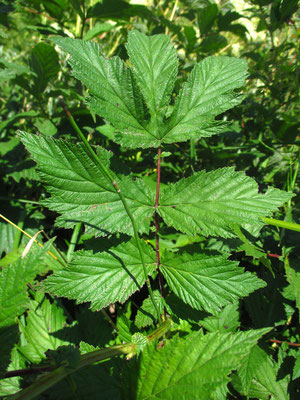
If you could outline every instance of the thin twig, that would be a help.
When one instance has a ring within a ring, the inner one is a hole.
[[[67,255],[67,261],[70,262],[72,258],[73,254],[74,251],[78,241],[78,238],[82,224],[83,223],[79,222],[75,225],[75,227],[73,231],[70,243],[68,248]]]
[[[159,215],[157,211],[159,204],[160,185],[161,173],[161,154],[162,150],[160,146],[158,149],[157,157],[157,184],[156,188],[155,209],[155,213],[154,217],[155,225],[155,237],[156,249],[155,247],[156,253],[156,260],[158,275],[158,279],[160,291],[162,296],[165,298],[165,295],[163,283],[163,276],[160,270],[160,258],[159,237]]]
[[[52,21],[56,21],[55,18],[52,17],[44,13],[37,10],[32,9],[25,7],[24,6],[24,10],[25,10],[29,12],[34,14],[38,14]]]
[[[270,339],[269,341],[274,343],[281,344],[285,343],[291,346],[298,347],[300,347],[300,344],[299,343],[295,343],[291,342],[283,341],[275,339]]]

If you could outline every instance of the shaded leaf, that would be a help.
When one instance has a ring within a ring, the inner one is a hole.
[[[58,56],[54,48],[48,44],[42,42],[39,43],[33,48],[30,62],[31,70],[37,75],[33,77],[34,85],[32,89],[36,96],[37,95],[41,94],[45,89],[49,81],[57,75],[59,71],[59,67]]]
[[[13,325],[16,317],[22,314],[28,308],[29,300],[27,290],[27,284],[33,282],[36,275],[48,269],[43,263],[43,260],[53,241],[52,239],[42,248],[36,248],[35,251],[31,251],[25,258],[20,258],[11,265],[8,265],[1,270],[0,277],[0,327],[3,327]]]
[[[5,373],[10,363],[11,359],[11,354],[14,347],[18,340],[19,334],[17,325],[10,324],[12,325],[8,325],[0,327],[0,375]],[[3,389],[2,384],[0,388],[0,394]]]
[[[135,320],[135,325],[140,329],[143,327],[147,326],[152,325],[154,324],[157,318],[157,313],[152,302],[150,297],[148,297],[148,298],[144,300],[142,305],[140,309],[138,311]],[[164,310],[165,303],[163,298],[158,290],[154,290],[153,293],[154,299],[157,306],[160,314],[163,314]]]
[[[15,377],[9,378],[1,380],[0,389],[0,396],[6,396],[11,395],[22,389],[21,388],[21,383],[22,379],[19,375]],[[16,370],[20,369],[25,368],[25,361],[19,351],[14,347],[11,353],[11,361],[6,371]],[[1,344],[0,348],[4,350],[4,349],[9,350],[9,341],[2,342],[2,338],[0,338]],[[1,366],[4,366],[4,361],[3,354],[1,354]],[[2,336],[0,330],[0,337]],[[14,341],[16,343],[16,337]]]
[[[248,395],[251,384],[254,377],[258,368],[259,368],[261,364],[265,362],[268,356],[264,351],[257,346],[254,346],[249,353],[243,360],[241,365],[237,372],[241,381],[242,387],[242,393]]]
[[[45,282],[45,288],[55,295],[75,299],[77,303],[90,302],[92,310],[98,310],[111,304],[118,301],[124,303],[130,295],[141,288],[145,282],[145,279],[139,253],[134,239],[130,241],[119,245],[104,252],[99,253],[85,252],[84,251],[75,253],[72,263],[63,270],[59,271],[48,278]],[[151,274],[156,267],[155,259],[155,255],[151,248],[143,242],[141,242],[148,274]]]
[[[109,360],[102,364],[87,366],[73,373],[72,374],[73,390],[70,389],[70,380],[65,379],[60,382],[46,392],[46,397],[52,400],[73,400],[77,397],[81,400],[89,400],[93,399],[106,400],[121,400],[119,385],[118,366],[117,362],[113,360]]]
[[[256,363],[254,378],[249,386],[247,379],[247,372],[249,373],[248,378],[253,374],[252,370],[248,371],[244,368],[247,366],[247,360],[244,361],[244,366],[242,366],[242,382],[248,389],[247,396],[261,399],[284,400],[289,400],[288,387],[288,376],[284,379],[278,380],[277,377],[278,367],[269,356],[268,356],[260,349],[255,351],[255,359],[252,360]],[[241,386],[239,380],[234,379],[233,381],[234,387],[242,393],[246,395]],[[259,362],[257,357],[261,358]],[[261,355],[258,355],[260,351]]]
[[[300,377],[300,352],[298,352],[297,355],[295,363],[293,370],[293,380],[294,380]]]
[[[232,332],[230,331],[235,331],[240,324],[239,319],[238,303],[233,304],[229,304],[217,315],[208,317],[201,321],[201,325],[210,332],[214,332],[217,331],[221,333]]]
[[[201,35],[202,36],[209,32],[212,27],[214,22],[216,19],[218,15],[218,8],[217,4],[209,4],[205,7],[201,8],[198,12],[198,23]]]
[[[146,6],[137,4],[131,4],[125,1],[121,0],[104,0],[97,3],[93,6],[88,9],[87,17],[98,17],[102,18],[106,20],[110,19],[115,20],[128,20],[134,16],[138,16],[149,19],[153,19],[153,14]]]
[[[26,345],[22,346],[20,351],[32,362],[37,363],[46,358],[45,353],[48,350],[55,350],[60,346],[69,345],[70,343],[67,337],[63,338],[59,338],[53,335],[56,332],[61,330],[67,326],[66,317],[62,308],[58,307],[56,303],[51,303],[42,293],[37,292],[34,300],[31,301],[26,321],[26,325],[21,327],[26,339]]]

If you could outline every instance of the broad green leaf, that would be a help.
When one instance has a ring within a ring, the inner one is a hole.
[[[247,359],[243,360],[241,369],[238,370],[238,374],[241,374],[240,379],[242,383],[242,387],[239,387],[240,381],[235,379],[233,381],[234,387],[243,394],[256,399],[259,392],[263,395],[258,397],[259,399],[286,400],[290,399],[288,392],[289,377],[287,375],[284,379],[278,380],[278,367],[269,356],[259,349],[255,351],[256,353],[254,361],[255,365],[251,366],[255,371],[253,379],[250,385],[248,385],[246,373],[253,375],[254,370],[245,370],[245,364],[247,367]],[[248,388],[247,392],[243,392],[243,384]],[[250,378],[249,374],[248,378]]]
[[[228,45],[228,41],[223,35],[217,34],[213,34],[207,36],[202,40],[198,50],[202,53],[207,54],[213,54],[218,52],[222,49],[223,49]]]
[[[160,350],[151,345],[143,351],[138,360],[125,375],[123,387],[123,397],[138,400],[147,399],[179,400],[183,398],[187,400],[193,399],[202,400],[216,400],[215,393],[229,381],[228,374],[239,366],[243,359],[261,336],[269,330],[259,330],[232,334],[211,333],[204,336],[201,331],[189,336],[186,340],[175,338],[168,342]],[[135,379],[136,384],[132,384],[129,379]]]
[[[106,119],[117,129],[125,134],[132,134],[136,135],[138,141],[145,137],[150,141],[154,138],[147,132],[145,122],[145,113],[141,93],[132,75],[131,69],[127,68],[124,63],[120,58],[116,57],[108,59],[100,55],[100,47],[95,42],[89,42],[67,38],[61,38],[57,37],[53,39],[55,43],[71,54],[70,62],[74,76],[79,79],[88,87],[90,96],[89,103],[92,110]]]
[[[6,254],[10,253],[13,249],[13,245],[15,233],[15,228],[9,224],[0,220],[0,257],[4,251]]]
[[[252,234],[257,235],[264,224],[261,218],[270,215],[292,197],[292,194],[270,187],[265,194],[258,193],[258,186],[256,182],[242,172],[237,172],[231,167],[208,172],[202,171],[195,174],[187,179],[183,179],[174,184],[168,186],[162,193],[160,201],[159,213],[163,218],[167,225],[188,234],[195,234],[221,236],[226,238],[234,237],[233,226],[238,225]]]
[[[101,347],[96,347],[87,343],[83,341],[81,341],[79,345],[80,353],[83,354],[84,354],[95,351],[95,350],[99,350],[100,348]]]
[[[109,121],[117,131],[116,138],[117,142],[128,147],[157,147],[164,143],[172,143],[193,138],[207,137],[222,132],[228,124],[221,121],[216,121],[215,117],[241,102],[242,97],[233,91],[243,86],[247,75],[247,64],[243,60],[227,57],[209,57],[196,65],[175,102],[174,110],[171,116],[167,121],[163,120],[169,102],[177,71],[177,61],[175,49],[171,46],[168,37],[161,35],[149,37],[134,30],[129,36],[129,41],[127,46],[128,52],[134,67],[135,81],[131,70],[117,57],[107,59],[100,55],[100,47],[95,43],[66,38],[53,38],[54,42],[72,55],[70,62],[74,76],[82,81],[88,88],[91,95],[89,102],[91,109]],[[150,115],[150,119],[144,105],[146,101]]]
[[[295,363],[293,370],[293,380],[298,379],[300,376],[300,355],[299,351],[298,351]]]
[[[231,332],[235,331],[240,324],[239,319],[238,302],[233,304],[229,304],[217,315],[208,317],[201,321],[201,325],[210,332],[214,332],[217,331],[221,333]]]
[[[118,301],[124,303],[130,295],[136,291],[141,289],[145,281],[142,265],[136,243],[133,239],[130,241],[119,245],[104,252],[94,254],[90,251],[86,252],[79,252],[75,253],[72,263],[65,269],[53,274],[45,282],[45,288],[53,294],[71,299],[75,299],[78,303],[91,302],[91,309],[98,310]],[[155,254],[151,248],[143,242],[141,242],[148,274],[150,274],[156,269]]]
[[[5,267],[17,261],[21,256],[24,250],[24,246],[21,245],[21,246],[16,249],[13,250],[4,256],[0,261],[0,267]]]
[[[136,326],[140,329],[146,326],[152,325],[156,322],[157,315],[156,311],[150,297],[148,297],[148,298],[144,300],[142,305],[141,307],[138,311],[136,316],[135,321]],[[154,299],[157,306],[160,314],[163,314],[164,310],[164,306],[167,304],[164,301],[164,300],[159,291],[155,290],[153,293]]]
[[[0,387],[0,396],[6,396],[11,395],[22,389],[21,386],[22,379],[19,375],[14,377],[1,380]],[[22,369],[26,367],[25,361],[19,351],[14,347],[11,353],[11,361],[6,371],[17,370]],[[1,342],[1,349],[9,349],[8,342]],[[4,360],[1,353],[1,365]]]
[[[251,386],[248,392],[251,393],[251,398],[262,400],[275,400],[274,398],[270,397],[269,391],[255,379],[253,379],[251,383]],[[242,393],[243,391],[241,380],[237,374],[233,374],[231,378],[231,381],[234,388],[238,393]]]
[[[217,4],[209,4],[205,7],[201,8],[198,12],[198,25],[200,30],[201,36],[203,36],[209,32],[211,30],[212,26],[218,15],[218,8]]]
[[[27,309],[29,301],[27,290],[27,284],[33,282],[33,281],[37,274],[41,273],[48,268],[42,263],[53,241],[51,239],[43,248],[31,249],[25,258],[20,258],[11,265],[8,265],[3,268],[0,274],[0,327],[3,327],[13,325],[16,317],[20,315]]]
[[[162,122],[166,109],[169,104],[171,95],[177,75],[178,63],[175,48],[170,43],[170,39],[165,35],[146,36],[138,31],[133,31],[129,33],[127,46],[126,46],[130,59],[134,67],[134,74],[142,92],[153,119],[152,129],[156,130],[155,134],[159,139],[159,134],[158,127]]]
[[[104,32],[107,32],[113,29],[115,29],[115,26],[108,22],[100,23],[99,22],[95,24],[92,29],[88,30],[83,36],[83,39],[86,40],[90,40]]]
[[[48,350],[55,350],[60,346],[71,344],[70,343],[67,338],[68,327],[64,310],[55,303],[52,303],[41,293],[37,291],[35,299],[30,302],[30,304],[25,326],[21,325],[21,328],[27,343],[20,348],[21,353],[28,359],[35,363],[38,363],[44,359],[46,359],[45,352]]]
[[[225,255],[215,256],[198,253],[192,255],[185,253],[181,255],[170,254],[168,258],[162,257],[160,269],[166,279],[168,284],[174,293],[179,297],[187,304],[197,309],[202,309],[213,314],[217,314],[226,305],[234,302],[240,298],[246,296],[253,291],[265,286],[265,282],[248,272],[244,272],[243,268],[238,267],[238,262],[228,261]]]
[[[128,234],[133,234],[131,222],[115,189],[99,169],[97,165],[87,152],[82,144],[77,145],[47,137],[36,136],[24,133],[20,133],[23,142],[27,149],[38,164],[41,177],[51,194],[51,198],[42,203],[61,214],[57,221],[57,225],[66,228],[71,228],[80,221],[86,224],[86,231],[100,236],[108,232],[122,232]],[[142,180],[133,181],[130,177],[124,177],[120,180],[116,177],[120,188],[135,219],[139,221],[138,226],[140,232],[148,232],[151,218],[153,213],[154,195],[147,187]],[[112,154],[99,147],[99,157],[108,168]]]
[[[188,79],[184,85],[175,103],[174,110],[169,120],[165,125],[161,138],[163,143],[170,143],[187,140],[193,138],[208,137],[224,130],[225,125],[220,121],[215,121],[216,116],[235,106],[241,102],[242,97],[232,91],[244,85],[247,74],[247,65],[244,60],[227,57],[208,57],[195,66]]]
[[[132,335],[137,332],[137,330],[132,320],[131,319],[132,311],[131,306],[131,302],[127,302],[125,306],[121,308],[121,306],[118,310],[118,316],[116,324],[118,333],[118,337],[123,343],[128,342],[132,341],[131,340]]]
[[[249,390],[257,369],[259,368],[261,364],[265,362],[268,356],[264,351],[257,346],[254,346],[250,351],[248,355],[244,358],[240,367],[237,372],[241,381],[242,389],[242,394],[248,395]]]
[[[300,272],[296,272],[300,270],[299,265],[299,263],[297,259],[291,259],[289,260],[286,256],[285,262],[285,266],[286,276],[289,283],[289,286],[285,288],[285,293],[289,293],[290,294],[289,299],[294,300],[295,300],[297,308],[300,310]]]
[[[39,43],[33,48],[30,63],[32,71],[36,74],[33,79],[34,81],[34,85],[32,89],[36,95],[40,95],[45,89],[49,81],[57,75],[59,71],[59,66],[58,57],[57,53],[53,47],[48,44],[42,42]]]

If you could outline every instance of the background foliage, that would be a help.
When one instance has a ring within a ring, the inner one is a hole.
[[[3,1],[0,6],[0,57],[1,214],[32,236],[42,230],[37,239],[46,245],[41,249],[34,243],[26,257],[20,257],[30,239],[2,218],[0,222],[0,333],[1,375],[7,371],[59,363],[71,356],[70,365],[76,365],[75,347],[82,355],[97,349],[132,341],[132,335],[138,332],[150,335],[157,322],[136,257],[136,244],[122,235],[132,230],[129,222],[121,224],[123,208],[110,193],[107,201],[114,201],[114,210],[103,207],[103,232],[95,231],[92,226],[95,216],[92,208],[86,228],[73,222],[82,218],[82,210],[73,212],[74,196],[63,211],[57,191],[57,203],[49,202],[47,192],[35,165],[16,134],[18,130],[45,135],[43,139],[27,139],[33,153],[42,140],[44,152],[39,155],[44,175],[51,164],[52,154],[62,154],[68,146],[71,165],[77,137],[66,110],[72,115],[90,143],[112,151],[113,155],[104,151],[98,156],[108,164],[117,178],[123,177],[125,187],[131,184],[132,202],[143,238],[142,245],[147,256],[148,273],[155,271],[155,259],[149,249],[155,245],[154,232],[147,222],[147,207],[135,207],[135,193],[143,193],[145,204],[154,204],[156,180],[156,149],[137,148],[129,142],[114,141],[114,128],[108,121],[114,112],[100,117],[92,100],[87,104],[87,97],[94,93],[83,84],[85,76],[71,73],[67,53],[56,44],[68,43],[60,39],[52,40],[53,35],[91,40],[101,46],[102,55],[108,58],[117,56],[129,66],[128,52],[133,63],[140,56],[127,44],[129,32],[135,30],[149,35],[166,34],[175,48],[173,55],[175,65],[178,57],[178,72],[168,64],[175,83],[174,93],[169,93],[171,104],[196,63],[214,55],[238,57],[248,63],[249,72],[241,104],[217,117],[221,124],[233,121],[221,134],[199,139],[191,133],[189,140],[180,142],[180,131],[162,155],[162,190],[168,189],[160,200],[167,205],[180,188],[178,180],[194,176],[200,181],[205,178],[217,182],[219,167],[230,177],[234,169],[242,172],[239,179],[255,178],[261,192],[265,193],[268,186],[294,193],[273,217],[286,222],[299,223],[299,101],[299,20],[297,14],[298,1],[292,0],[211,1],[207,0],[156,1],[93,0]],[[175,223],[161,226],[160,249],[173,253],[173,258],[162,258],[162,271],[171,289],[165,299],[161,297],[154,275],[154,295],[160,311],[173,315],[174,324],[164,342],[150,345],[132,360],[115,359],[78,370],[38,397],[47,399],[92,398],[114,399],[177,398],[177,384],[188,393],[186,398],[241,399],[295,399],[299,393],[300,360],[299,353],[299,313],[300,301],[299,232],[265,225],[258,237],[247,235],[237,225],[234,237],[226,233],[222,218],[223,238],[216,237],[212,227],[203,232],[190,219],[184,228],[174,209],[162,211],[162,217]],[[215,263],[225,263],[223,252],[230,256],[226,263],[232,267],[234,281],[218,293],[214,288],[204,297],[197,290],[185,292],[184,268],[199,273],[190,260],[190,253],[199,252],[199,261],[209,270],[209,260],[205,260],[204,251],[216,255]],[[111,280],[126,285],[121,299],[118,290],[110,295],[118,301],[109,306],[105,296],[92,298],[96,290],[91,273],[94,264],[103,266],[108,291]],[[30,385],[36,378],[15,376],[0,382],[0,396],[11,395]],[[236,296],[224,300],[224,293],[236,284],[243,268],[249,280]],[[84,261],[87,273],[81,278],[91,291],[73,290],[73,278]],[[137,292],[129,276],[121,273],[118,258],[126,254],[126,263],[142,288]],[[73,216],[69,226],[61,222],[57,212]],[[181,376],[181,369],[190,368],[191,380]],[[61,256],[72,264],[62,272]],[[147,97],[147,88],[141,71],[140,82]],[[173,267],[183,268],[181,276],[174,276]],[[69,290],[69,300],[50,295],[52,286],[54,295],[64,296]],[[168,92],[169,82],[161,81],[159,86]],[[156,147],[155,138],[152,143],[143,143],[140,147]],[[46,290],[42,282],[53,271],[57,272],[47,280]],[[64,284],[55,281],[57,276],[64,276]],[[262,279],[252,282],[251,273]],[[185,364],[181,354],[190,354]],[[196,178],[188,178],[192,189]],[[166,102],[160,105],[172,113]],[[56,142],[52,139],[64,139],[69,142]],[[237,299],[261,287],[245,298]],[[196,385],[201,385],[201,398]],[[273,209],[283,203],[281,198]],[[120,232],[112,238],[110,232]],[[264,333],[264,339],[254,345]],[[95,253],[107,249],[109,253]]]

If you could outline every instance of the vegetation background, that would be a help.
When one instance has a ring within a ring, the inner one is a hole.
[[[88,89],[70,73],[67,54],[51,40],[51,36],[65,36],[98,42],[105,57],[117,56],[129,63],[125,46],[130,31],[137,30],[148,35],[166,34],[176,48],[179,62],[179,72],[174,91],[176,95],[196,63],[208,56],[235,56],[247,61],[249,69],[242,103],[217,118],[233,122],[225,134],[170,145],[161,162],[163,177],[162,187],[201,170],[209,171],[231,166],[256,180],[262,193],[270,186],[295,194],[273,217],[283,224],[269,220],[257,238],[241,235],[235,239],[228,239],[180,234],[167,227],[161,229],[160,247],[173,252],[206,250],[228,253],[248,271],[254,272],[268,284],[239,302],[227,306],[213,316],[202,313],[173,298],[174,325],[170,335],[183,341],[196,331],[218,333],[244,331],[248,329],[272,328],[250,358],[246,383],[233,365],[228,386],[213,393],[213,399],[296,399],[299,394],[300,360],[299,349],[300,265],[298,256],[300,247],[299,150],[299,25],[298,2],[294,0],[254,0],[250,1],[178,0],[174,1],[76,0],[18,0],[1,2],[0,7],[0,175],[1,218],[0,223],[0,335],[1,375],[8,377],[7,371],[37,369],[31,376],[24,373],[1,380],[0,395],[6,398],[31,385],[45,366],[60,364],[67,359],[71,366],[79,355],[71,350],[80,346],[81,354],[130,342],[134,333],[150,334],[155,328],[151,304],[146,303],[148,290],[144,287],[123,304],[117,302],[99,312],[91,312],[89,304],[77,305],[75,301],[44,294],[40,284],[50,272],[59,270],[61,256],[70,263],[75,249],[102,249],[107,239],[96,239],[78,223],[72,231],[55,225],[57,214],[40,203],[49,196],[35,166],[16,133],[19,130],[77,142],[75,121],[90,143],[112,151],[119,162],[149,186],[156,188],[155,150],[127,149],[114,142],[114,128],[105,120],[91,111],[86,103]],[[146,357],[156,360],[149,350],[139,362],[120,358],[84,368],[52,386],[37,396],[42,399],[186,398],[179,390],[179,397],[152,397],[140,388],[143,365],[150,368]],[[38,233],[37,240],[47,245],[42,249],[32,242],[28,256],[24,258],[24,250],[30,239]],[[155,247],[155,238],[150,234],[145,241]],[[35,398],[31,392],[26,398]],[[195,394],[188,398],[201,398]]]

